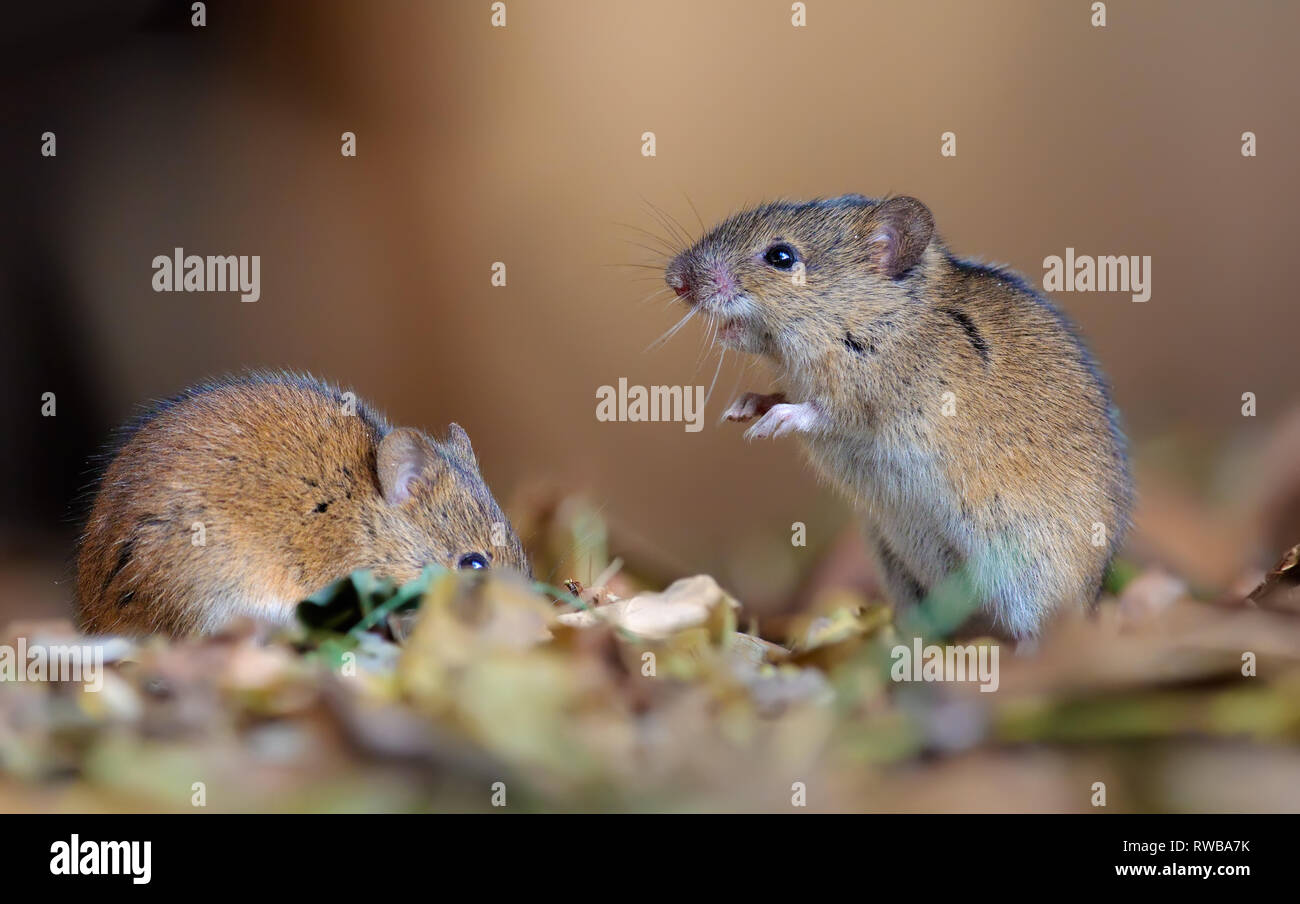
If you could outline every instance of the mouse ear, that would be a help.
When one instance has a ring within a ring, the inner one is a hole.
[[[867,242],[873,247],[873,255],[881,272],[891,279],[896,279],[917,264],[929,243],[934,231],[933,217],[928,208],[917,199],[905,196],[887,199],[871,211]]]
[[[409,428],[397,428],[390,431],[380,442],[377,457],[377,471],[383,498],[390,504],[399,504],[410,498],[414,481],[431,477],[442,461],[419,431]]]
[[[474,453],[468,435],[465,430],[454,422],[450,424],[447,444],[455,453],[461,457],[474,460]]]

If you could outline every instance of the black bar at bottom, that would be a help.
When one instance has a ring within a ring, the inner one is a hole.
[[[263,888],[389,894],[398,882],[418,882],[430,896],[453,891],[467,881],[492,894],[513,886],[538,893],[554,882],[577,889],[600,879],[601,896],[650,887],[669,895],[716,884],[744,897],[752,893],[768,899],[777,887],[806,891],[847,880],[868,895],[881,890],[1008,889],[1038,880],[1054,883],[1039,889],[1129,885],[1182,891],[1195,884],[1225,892],[1253,881],[1288,882],[1295,879],[1294,816],[1099,816],[921,815],[644,816],[511,818],[506,812],[486,815],[327,816],[199,815],[192,816],[14,815],[0,817],[0,855],[6,887],[73,888],[91,892],[112,886],[130,893],[154,888],[215,893]]]

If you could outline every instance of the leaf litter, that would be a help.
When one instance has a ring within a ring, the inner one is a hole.
[[[75,683],[0,683],[0,810],[193,811],[197,804],[219,811],[485,811],[504,800],[509,810],[791,811],[797,798],[819,811],[1089,811],[1095,781],[1106,782],[1110,810],[1300,810],[1300,612],[1294,604],[1298,550],[1292,548],[1249,597],[1197,601],[1179,579],[1157,568],[1118,567],[1094,613],[1060,619],[1034,649],[1003,647],[995,693],[968,682],[904,683],[892,679],[893,650],[912,636],[882,601],[845,588],[825,592],[812,611],[785,624],[775,636],[740,630],[746,607],[708,574],[682,578],[659,590],[644,589],[613,565],[589,588],[572,579],[559,588],[503,574],[429,570],[404,587],[360,571],[304,600],[291,631],[246,621],[207,639],[107,640],[103,688],[96,694]],[[0,643],[72,643],[82,640],[66,621],[10,625]]]

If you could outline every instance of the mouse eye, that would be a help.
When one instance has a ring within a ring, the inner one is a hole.
[[[475,552],[464,554],[458,561],[458,568],[463,569],[471,569],[476,570],[488,568],[488,561],[481,553]]]
[[[794,249],[790,245],[783,243],[777,243],[768,248],[763,257],[767,264],[781,270],[790,270],[798,260]]]

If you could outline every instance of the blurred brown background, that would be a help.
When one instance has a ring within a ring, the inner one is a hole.
[[[1088,2],[808,2],[808,27],[792,28],[789,2],[507,0],[508,27],[491,28],[489,1],[208,3],[206,28],[191,28],[189,3],[87,1],[9,10],[3,40],[5,219],[0,278],[4,496],[0,511],[4,566],[0,617],[66,610],[75,494],[87,479],[87,459],[136,405],[204,378],[252,366],[301,368],[352,386],[399,422],[441,431],[454,418],[470,431],[487,477],[508,509],[540,488],[584,494],[609,522],[614,550],[665,578],[707,570],[763,611],[790,597],[849,520],[846,507],[803,468],[796,442],[748,445],[715,419],[735,391],[767,388],[763,368],[726,360],[700,434],[670,423],[597,423],[599,385],[711,383],[715,364],[694,324],[656,352],[643,350],[684,312],[662,301],[639,303],[659,282],[629,225],[665,234],[647,200],[697,232],[692,203],[707,224],[759,199],[896,192],[924,198],[955,252],[1008,264],[1041,286],[1043,257],[1062,253],[1151,255],[1153,298],[1142,305],[1119,293],[1058,295],[1112,380],[1136,449],[1141,503],[1133,554],[1169,563],[1214,592],[1273,557],[1289,509],[1276,490],[1300,446],[1284,437],[1296,404],[1292,270],[1297,221],[1300,66],[1294,47],[1300,8],[1287,2],[1109,2],[1107,28],[1091,28]],[[155,294],[150,260],[179,246],[194,254],[261,255],[262,298],[252,305],[230,294]],[[793,521],[808,524],[809,548],[789,546]],[[58,157],[40,157],[40,134],[57,133]],[[358,157],[340,156],[340,133],[356,132]],[[39,416],[44,391],[57,392],[57,418]],[[492,262],[508,264],[508,286],[490,286]],[[1245,130],[1258,134],[1258,158],[1240,155]],[[641,156],[641,133],[657,133],[658,157]],[[958,156],[940,156],[942,132],[956,132]],[[1258,417],[1241,416],[1241,394],[1257,393]]]

